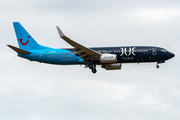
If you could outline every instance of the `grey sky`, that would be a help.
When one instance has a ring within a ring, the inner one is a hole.
[[[50,119],[57,120],[61,119],[66,120],[110,120],[133,120],[153,120],[159,120],[160,119],[167,120],[171,119],[176,120],[180,120],[180,80],[179,68],[180,54],[179,50],[180,40],[180,22],[180,1],[176,0],[140,0],[134,1],[128,0],[124,1],[118,0],[101,0],[97,1],[69,0],[29,0],[25,1],[21,0],[0,0],[0,13],[1,17],[0,22],[0,45],[1,49],[0,54],[0,71],[1,75],[0,80],[0,120],[48,120]],[[33,62],[17,57],[17,54],[6,46],[8,44],[18,46],[12,22],[19,21],[35,39],[39,43],[46,46],[57,48],[61,48],[72,47],[59,37],[55,26],[58,26],[62,29],[65,35],[82,44],[88,47],[97,46],[110,46],[147,45],[163,47],[177,55],[174,58],[161,65],[159,70],[155,68],[156,63],[136,64],[123,64],[122,70],[114,71],[107,71],[97,66],[98,72],[94,76],[89,69],[85,69],[84,66],[58,66],[45,64],[41,63]]]

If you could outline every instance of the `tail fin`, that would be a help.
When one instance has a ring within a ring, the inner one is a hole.
[[[23,27],[19,22],[13,22],[14,28],[16,35],[19,46],[19,48],[20,48],[24,50],[31,50],[38,49],[42,49],[42,46],[37,43],[33,38]]]

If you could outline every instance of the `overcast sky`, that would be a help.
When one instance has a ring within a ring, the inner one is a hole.
[[[0,120],[133,120],[180,120],[180,69],[179,65],[180,57],[180,1],[178,0],[87,0],[9,0],[0,0],[0,61]],[[20,22],[39,44],[56,48],[65,48],[72,47],[60,38],[56,29],[56,25],[60,27],[66,36],[87,47],[97,46],[121,46],[136,45],[155,46],[162,47],[172,52],[176,55],[173,59],[166,61],[166,63],[160,65],[160,69],[156,69],[156,63],[130,64],[123,64],[121,70],[107,71],[97,66],[98,73],[94,74],[89,70],[80,65],[70,66],[51,65],[29,61],[25,59],[19,58],[15,52],[6,46],[8,44],[18,46],[12,22]]]

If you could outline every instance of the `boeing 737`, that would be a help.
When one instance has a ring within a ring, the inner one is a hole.
[[[6,45],[15,51],[17,52],[18,56],[27,59],[31,61],[36,61],[50,64],[65,65],[85,65],[85,67],[91,69],[93,73],[97,73],[96,66],[97,65],[99,65],[107,70],[116,70],[121,69],[122,63],[138,63],[151,62],[155,62],[157,63],[156,67],[159,68],[159,63],[163,63],[167,60],[173,58],[175,55],[172,53],[163,48],[151,46],[129,46],[107,47],[99,47],[89,48],[82,45],[76,42],[65,36],[58,26],[57,28],[58,32],[61,38],[71,45],[74,48],[61,49],[57,49],[44,46],[41,45],[36,42],[33,38],[24,28],[19,22],[13,22],[14,28],[19,46],[19,48],[11,45]]]

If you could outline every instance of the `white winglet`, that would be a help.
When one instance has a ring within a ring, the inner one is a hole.
[[[61,38],[66,37],[58,26],[56,26],[59,34]]]

